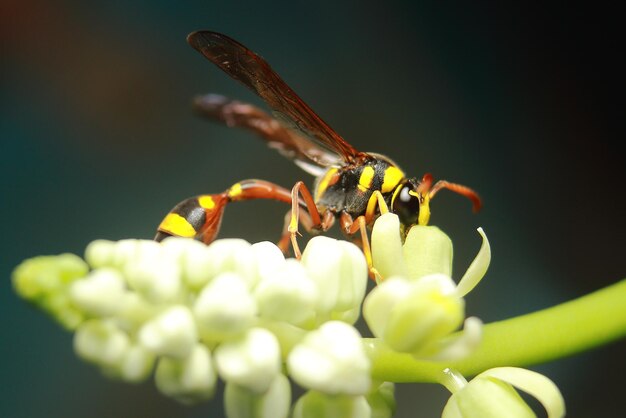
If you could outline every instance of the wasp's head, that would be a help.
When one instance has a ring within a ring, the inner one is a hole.
[[[418,181],[416,178],[411,178],[399,184],[394,191],[391,202],[391,211],[397,215],[402,225],[408,227],[415,224],[427,225],[430,215],[428,190],[424,192],[420,186],[423,182]]]
[[[421,181],[415,178],[408,179],[399,184],[394,191],[391,200],[391,211],[399,216],[401,224],[406,228],[415,224],[422,225],[427,225],[430,217],[430,201],[439,190],[443,188],[451,190],[468,198],[472,201],[474,213],[481,208],[481,201],[477,193],[468,187],[442,180],[433,185],[433,178],[431,174],[425,174]]]

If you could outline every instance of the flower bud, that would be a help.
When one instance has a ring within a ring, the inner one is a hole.
[[[262,279],[255,289],[254,295],[259,307],[259,313],[263,318],[280,321],[285,321],[297,325],[314,316],[314,308],[317,301],[317,289],[314,282],[308,277],[305,269],[297,260],[291,259],[283,262],[281,267],[274,271],[272,275],[268,275]]]
[[[345,323],[337,321],[328,321],[318,329],[310,332],[293,349],[286,360],[291,377],[301,386],[329,394],[339,394],[360,395],[368,393],[370,382],[370,362],[365,352],[360,335],[356,329]]]
[[[63,254],[58,256],[40,256],[22,262],[14,271],[12,275],[12,280],[15,291],[23,298],[34,304],[46,312],[67,329],[75,329],[84,319],[84,314],[72,304],[67,292],[69,287],[74,281],[88,274],[88,265],[78,257],[72,254]]]
[[[206,265],[207,271],[207,275],[212,278],[226,272],[232,272],[239,276],[249,290],[255,286],[258,279],[257,266],[254,252],[250,243],[241,239],[220,239],[210,244],[207,249],[208,254],[207,259],[211,261]]]
[[[238,274],[227,272],[221,274],[203,288],[193,306],[193,311],[198,323],[202,338],[207,341],[220,341],[240,334],[252,326],[256,322],[257,305],[246,284]]]
[[[258,279],[262,281],[262,280],[273,277],[274,273],[275,272],[281,269],[286,260],[281,250],[274,244],[268,241],[256,243],[251,246],[257,266]]]
[[[291,402],[291,388],[287,377],[279,373],[271,383],[266,391],[260,394],[238,385],[232,382],[227,382],[224,395],[224,401],[226,414],[227,418],[287,418]]]
[[[208,248],[205,244],[196,240],[174,237],[169,237],[162,241],[162,252],[175,264],[179,265],[182,282],[191,290],[197,290],[201,288],[214,277],[210,274],[212,262]]]
[[[181,402],[189,404],[196,403],[211,398],[213,395],[217,379],[215,371],[213,367],[209,350],[204,346],[200,344],[196,344],[190,351],[188,356],[179,359],[166,357],[160,359],[156,369],[155,378],[156,385],[160,392]]]
[[[220,376],[225,380],[258,394],[265,393],[280,371],[281,365],[280,349],[276,337],[269,331],[259,328],[253,328],[240,338],[222,343],[217,348],[215,352],[216,365]]]
[[[373,415],[370,407],[364,396],[336,395],[332,395],[315,391],[309,391],[298,399],[294,408],[293,418],[317,418],[321,417],[328,418],[369,418]]]
[[[360,249],[353,244],[321,236],[311,239],[303,253],[301,262],[305,267],[309,276],[317,285],[319,294],[318,295],[317,310],[323,314],[329,314],[333,312],[345,312],[360,306],[366,290],[367,280],[367,264],[364,256]]]
[[[128,335],[117,327],[112,321],[92,319],[85,322],[80,325],[76,331],[74,338],[74,348],[77,354],[86,361],[96,364],[102,368],[111,370],[111,374],[116,374],[116,371],[120,366],[131,346],[130,340]]]
[[[174,305],[148,322],[139,330],[138,337],[142,345],[155,354],[179,358],[183,358],[189,355],[197,340],[197,332],[192,314],[187,307],[180,305]]]
[[[123,271],[130,287],[136,291],[149,301],[156,304],[161,304],[176,301],[180,296],[182,290],[182,286],[180,266],[171,259],[166,257],[159,256],[157,257],[140,257],[126,262]]]
[[[150,375],[155,362],[155,356],[141,345],[135,344],[128,349],[118,367],[117,376],[126,381],[136,383],[146,380]]]
[[[125,296],[127,295],[125,282],[121,274],[116,270],[108,268],[103,268],[92,272],[84,279],[73,282],[69,290],[72,302],[85,312],[91,315],[102,317],[107,317],[123,309]]]

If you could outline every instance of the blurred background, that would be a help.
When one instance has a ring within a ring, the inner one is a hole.
[[[231,130],[194,117],[189,101],[197,93],[215,92],[260,104],[253,94],[226,76],[187,45],[184,38],[191,31],[205,28],[228,34],[258,52],[332,126],[357,148],[388,155],[415,177],[427,173],[476,188],[484,198],[484,210],[474,216],[466,199],[442,191],[432,205],[432,221],[451,236],[455,244],[455,272],[458,279],[481,245],[475,229],[482,225],[490,238],[494,258],[486,278],[467,299],[467,312],[488,322],[551,306],[614,283],[626,276],[624,153],[616,145],[624,139],[623,14],[596,6],[565,6],[560,2],[482,7],[468,4],[364,1],[329,2],[112,1],[108,2],[5,0],[0,7],[1,71],[0,110],[0,217],[2,221],[0,309],[0,417],[222,417],[221,398],[189,409],[159,395],[152,381],[134,386],[109,380],[73,355],[71,336],[15,296],[10,285],[11,270],[22,260],[39,254],[81,253],[92,239],[151,238],[162,217],[179,201],[195,194],[220,192],[241,178],[263,178],[290,187],[298,180],[314,180],[246,132]],[[535,368],[557,382],[566,399],[569,417],[617,416],[623,410],[624,341]],[[277,239],[287,207],[277,202],[249,202],[228,207],[221,237],[243,237],[252,242]],[[399,418],[406,416],[439,416],[449,394],[439,385],[398,385]]]

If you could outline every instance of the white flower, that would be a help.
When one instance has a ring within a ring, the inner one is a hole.
[[[397,277],[391,278],[378,285],[367,297],[364,304],[364,317],[374,335],[380,338],[396,351],[405,352],[424,357],[437,354],[441,348],[440,341],[459,327],[464,320],[464,301],[456,293],[456,287],[450,278],[441,274],[434,274],[412,282],[407,279]]]
[[[294,347],[287,359],[288,370],[295,381],[304,387],[329,394],[338,394],[361,395],[368,393],[370,385],[370,361],[366,355],[359,332],[348,324],[338,321],[329,321],[316,330],[308,333],[299,344]]]
[[[387,213],[377,219],[372,232],[372,250],[373,264],[383,278],[399,276],[414,280],[427,275],[436,274],[442,274],[452,277],[452,265],[453,249],[451,239],[437,227],[416,225],[411,228],[403,244],[401,240],[399,220],[396,214]],[[477,229],[483,240],[479,252],[458,284],[460,296],[464,296],[478,284],[486,272],[490,263],[491,255],[489,242],[482,228]]]
[[[489,244],[483,231],[479,229],[484,244],[458,285],[450,278],[452,262],[452,244],[449,238],[436,227],[415,226],[410,230],[402,249],[402,256],[397,252],[401,245],[398,218],[392,214],[385,214],[379,218],[374,227],[372,244],[374,265],[384,279],[365,299],[363,310],[364,317],[374,335],[380,338],[394,350],[433,360],[451,360],[466,356],[480,343],[482,332],[482,322],[476,318],[467,318],[464,332],[453,337],[449,336],[465,321],[465,303],[463,298],[480,280],[486,272],[490,258]],[[388,251],[387,246],[395,250],[395,254]]]
[[[225,342],[218,346],[215,352],[215,360],[219,374],[226,382],[230,382],[259,394],[264,393],[279,374],[281,366],[280,348],[276,337],[270,332],[264,329],[252,328],[245,335],[237,339]]]

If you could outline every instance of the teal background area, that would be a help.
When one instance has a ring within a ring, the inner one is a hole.
[[[226,33],[261,54],[324,119],[357,148],[387,154],[415,177],[427,173],[476,188],[484,198],[484,210],[473,216],[467,200],[442,191],[432,203],[433,221],[451,236],[455,244],[455,272],[458,279],[481,245],[476,227],[483,226],[493,247],[493,263],[484,281],[467,298],[467,313],[492,321],[547,307],[601,288],[626,276],[624,153],[616,148],[624,138],[623,14],[596,4],[574,6],[555,3],[480,6],[475,2],[333,2],[167,1],[99,2],[26,0],[2,2],[0,20],[2,47],[0,106],[0,214],[2,237],[0,259],[0,417],[222,417],[221,398],[189,409],[159,395],[152,382],[132,386],[103,378],[97,370],[74,357],[71,336],[14,295],[10,281],[11,270],[23,259],[42,254],[81,253],[92,239],[151,238],[159,221],[175,203],[194,194],[219,192],[241,178],[263,178],[289,187],[302,178],[311,185],[313,179],[249,134],[203,121],[192,114],[189,101],[197,93],[216,92],[260,104],[254,95],[219,71],[185,43],[186,34],[202,28]],[[626,345],[623,341],[584,354],[533,368],[551,377],[565,394],[569,417],[618,416],[622,412]],[[256,241],[277,239],[287,207],[274,201],[234,204],[226,212],[222,236]],[[399,417],[439,416],[448,395],[441,386],[398,385]]]

